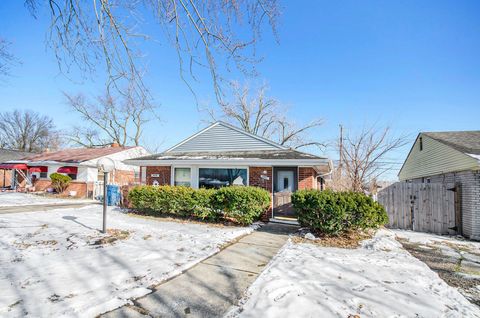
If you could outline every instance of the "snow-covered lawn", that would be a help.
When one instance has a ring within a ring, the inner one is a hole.
[[[239,236],[251,232],[253,228],[211,226],[200,224],[161,221],[130,216],[112,209],[108,213],[108,227],[129,231],[129,237],[105,244],[98,244],[98,240],[105,236],[96,230],[101,226],[101,206],[89,206],[82,208],[59,209],[47,212],[0,214],[0,317],[93,317],[127,303],[129,298],[141,296],[149,292],[149,287],[179,273],[217,251],[221,245]]]
[[[395,239],[392,231],[380,230],[372,240],[364,241],[362,247],[354,250],[323,247],[316,245],[287,243],[250,288],[239,310],[229,313],[234,316],[247,317],[344,317],[408,317],[480,317],[480,309],[466,300],[455,288],[449,286],[423,263],[405,251]]]
[[[35,205],[54,204],[61,204],[89,202],[94,202],[96,201],[85,199],[70,199],[50,198],[32,194],[13,192],[0,192],[0,207],[19,206]]]

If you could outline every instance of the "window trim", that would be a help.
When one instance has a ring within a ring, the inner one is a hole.
[[[190,171],[190,179],[189,183],[190,183],[189,187],[192,187],[192,167],[182,166],[174,166],[176,167],[172,167],[172,175],[171,184],[174,186],[176,186],[175,181],[175,170],[178,169],[189,169]]]
[[[179,165],[171,165],[171,174],[170,185],[175,186],[174,175],[175,168],[190,168],[191,182],[191,187],[195,189],[199,188],[199,168],[212,169],[247,169],[247,177],[246,186],[250,186],[250,166],[234,165],[231,166],[227,165],[199,165],[177,164]]]

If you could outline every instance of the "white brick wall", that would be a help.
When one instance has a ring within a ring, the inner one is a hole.
[[[436,175],[428,177],[431,183],[435,183],[456,184],[461,186],[461,191],[462,226],[463,235],[471,239],[480,240],[480,171],[465,171]],[[422,178],[410,180],[413,182],[422,182]]]

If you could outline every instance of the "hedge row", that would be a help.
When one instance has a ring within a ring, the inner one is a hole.
[[[302,190],[295,192],[292,196],[292,202],[298,214],[298,220],[301,226],[307,227],[320,234],[336,235],[351,230],[375,228],[388,223],[388,216],[383,206],[365,194],[353,192],[342,192],[307,190]]]
[[[172,215],[184,217],[193,217],[211,221],[227,220],[244,225],[250,224],[259,218],[270,206],[270,196],[267,190],[254,187],[226,187],[218,189],[194,189],[189,187],[179,186],[139,186],[134,188],[129,192],[128,197],[130,203],[133,209],[151,215]]]

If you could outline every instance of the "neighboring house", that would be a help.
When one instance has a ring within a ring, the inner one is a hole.
[[[442,183],[459,187],[462,230],[463,235],[473,239],[480,239],[480,131],[460,131],[456,132],[424,132],[419,134],[399,173],[399,180],[418,183]]]
[[[33,153],[15,150],[4,149],[0,149],[0,163],[14,160],[18,160],[30,156],[35,154]],[[4,169],[0,168],[0,188],[7,188],[11,187],[12,176],[11,169]]]
[[[51,187],[50,175],[56,172],[71,176],[72,180],[65,193],[75,192],[77,197],[93,197],[97,181],[103,181],[103,173],[97,169],[97,161],[102,158],[109,158],[115,163],[115,170],[111,173],[109,182],[118,185],[125,185],[133,183],[139,175],[139,167],[123,163],[123,160],[149,154],[146,150],[141,147],[121,147],[114,144],[110,147],[98,148],[78,148],[68,149],[52,152],[46,152],[32,156],[19,160],[8,161],[0,165],[7,168],[10,167],[14,172],[14,179],[18,174],[27,176],[27,185],[34,191],[44,191]]]
[[[211,125],[162,153],[128,160],[124,162],[140,166],[142,182],[149,185],[182,185],[197,188],[217,188],[225,186],[257,186],[268,190],[272,195],[273,209],[267,217],[290,217],[295,215],[291,205],[291,193],[299,189],[323,189],[324,178],[332,170],[331,160],[291,149],[223,122],[217,122]]]

